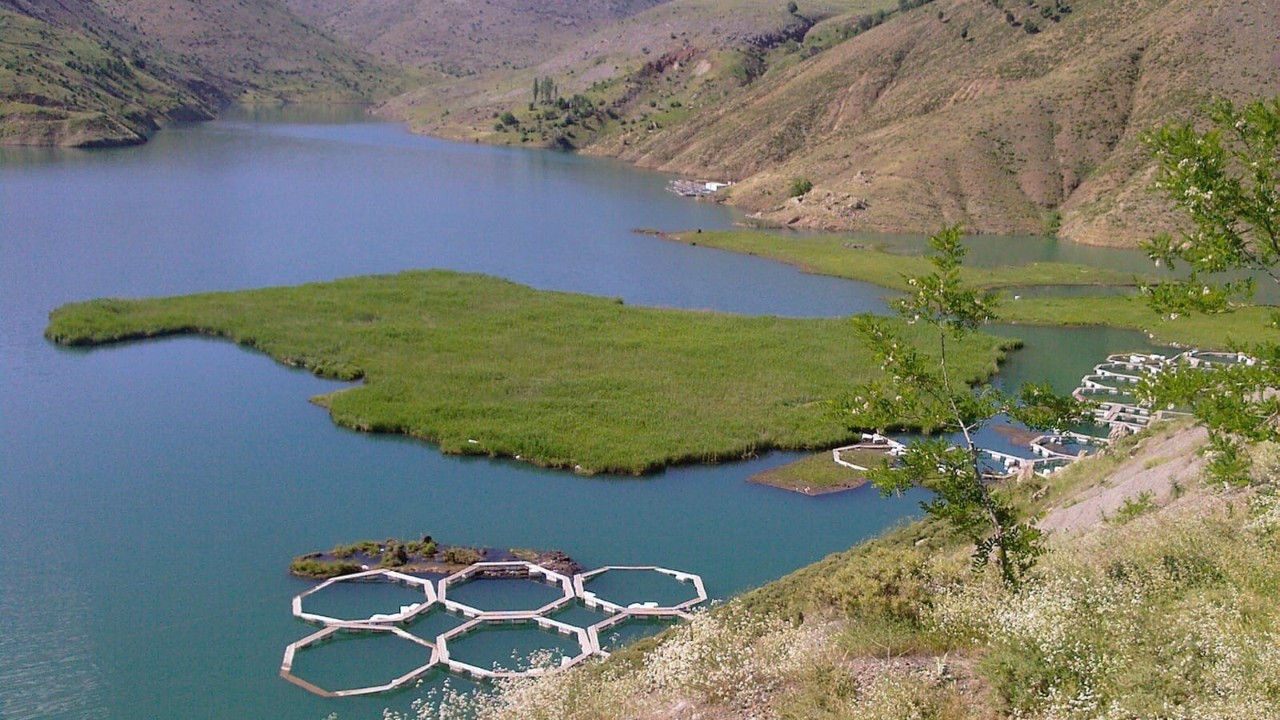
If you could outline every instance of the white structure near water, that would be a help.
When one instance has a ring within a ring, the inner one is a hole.
[[[286,646],[279,674],[287,681],[323,697],[346,697],[379,693],[400,688],[419,679],[436,666],[480,680],[534,676],[562,670],[580,663],[593,656],[606,657],[610,654],[601,647],[600,633],[631,619],[690,619],[689,611],[709,599],[700,575],[656,566],[607,566],[570,577],[529,562],[478,562],[436,582],[388,569],[377,569],[331,578],[292,598],[293,616],[324,628]],[[428,662],[382,685],[336,690],[325,689],[294,674],[293,668],[298,651],[332,639],[340,633],[388,634],[431,650]],[[449,643],[490,625],[528,625],[576,639],[579,652],[563,657],[558,667],[537,667],[516,671],[487,669],[457,659],[450,653]],[[397,613],[379,613],[363,619],[345,619],[307,612],[302,604],[305,598],[342,582],[393,582],[422,590],[424,601],[400,606]],[[488,611],[451,599],[448,590],[477,577],[516,578],[546,583],[560,590],[560,597],[536,609]],[[586,584],[593,578],[610,571],[642,571],[663,574],[691,587],[691,598],[673,606],[662,606],[655,602],[632,603],[624,606],[587,589]],[[399,627],[436,606],[468,620],[430,641],[416,636]],[[580,628],[545,616],[578,600],[610,616],[586,628]]]

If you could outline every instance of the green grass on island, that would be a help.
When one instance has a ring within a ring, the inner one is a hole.
[[[1144,298],[1135,294],[1131,296],[1039,297],[1034,298],[1008,299],[999,309],[1000,319],[1005,322],[1033,325],[1101,326],[1139,330],[1149,334],[1155,341],[1209,349],[1225,349],[1236,343],[1257,343],[1271,325],[1271,315],[1278,309],[1272,306],[1254,305],[1238,307],[1229,312],[1217,314],[1191,314],[1174,317],[1165,316],[1151,309]]]
[[[767,485],[810,495],[826,494],[860,487],[867,482],[866,473],[835,463],[830,452],[821,452],[788,464],[758,473],[749,478],[750,482]],[[863,450],[854,450],[843,453],[844,460],[866,467],[885,460],[885,453]]]
[[[61,307],[53,312],[45,336],[65,345],[92,345],[178,334],[220,335],[326,377],[365,380],[361,385],[316,398],[340,425],[367,431],[405,434],[438,443],[444,452],[509,456],[546,466],[575,468],[582,472],[644,473],[679,463],[740,459],[772,448],[809,449],[834,446],[852,435],[828,413],[828,400],[882,372],[846,319],[792,319],[624,306],[619,300],[536,290],[496,278],[443,271],[419,271],[298,286],[139,300],[100,299]],[[957,347],[951,359],[961,376],[975,381],[993,373],[1009,341],[983,336]],[[924,328],[902,325],[909,339]]]
[[[999,309],[999,321],[1016,324],[1114,327],[1147,332],[1155,341],[1207,348],[1226,348],[1234,342],[1258,341],[1259,329],[1268,326],[1272,306],[1243,306],[1225,314],[1166,317],[1152,310],[1136,291],[1131,295],[1007,297]],[[763,231],[734,230],[662,235],[675,241],[763,257],[799,267],[802,271],[868,282],[897,292],[909,289],[905,276],[926,274],[934,270],[927,257],[896,254],[873,248],[849,245],[848,239],[836,235],[784,236]],[[962,267],[963,279],[974,286],[989,289],[1045,286],[1132,285],[1136,279],[1132,273],[1065,263],[1033,263],[1028,265],[990,268]]]
[[[901,291],[909,290],[905,275],[925,275],[934,269],[926,256],[895,253],[851,243],[847,237],[836,235],[788,235],[752,230],[727,230],[677,233],[667,236],[676,241],[763,257],[795,266],[806,272],[858,280]],[[1025,265],[987,268],[965,267],[961,270],[963,280],[974,287],[989,289],[1053,285],[1099,286],[1133,285],[1136,279],[1132,273],[1068,263],[1037,262]]]

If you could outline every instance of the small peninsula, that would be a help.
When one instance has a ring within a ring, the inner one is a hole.
[[[537,290],[492,277],[444,271],[417,271],[295,286],[142,300],[99,299],[65,306],[53,311],[45,337],[63,345],[89,346],[175,335],[221,336],[322,376],[364,382],[315,399],[340,425],[363,431],[402,434],[438,443],[443,452],[509,457],[545,466],[592,472],[639,474],[682,463],[734,460],[772,449],[813,449],[836,446],[854,435],[829,414],[827,400],[883,373],[847,319],[794,319],[626,306],[620,300]],[[955,347],[949,360],[960,376],[974,382],[990,376],[1013,341],[980,335]],[[922,330],[901,322],[901,332],[910,340]]]
[[[748,478],[748,482],[770,486],[807,495],[821,495],[853,489],[863,486],[867,481],[866,473],[834,463],[830,452],[821,452],[781,466],[760,472]]]
[[[1132,294],[1108,295],[1012,297],[999,308],[999,322],[1051,326],[1102,326],[1143,331],[1156,341],[1209,349],[1227,349],[1233,342],[1252,339],[1260,326],[1267,324],[1273,306],[1240,304],[1230,312],[1211,315],[1164,316],[1152,310],[1136,286],[1153,278],[1102,268],[1055,262],[1038,262],[1025,265],[990,268],[964,267],[960,271],[964,281],[978,288],[1016,293],[1018,288],[1053,286],[1133,286]],[[905,255],[849,243],[848,238],[838,235],[795,235],[755,230],[708,231],[665,233],[638,231],[676,242],[757,256],[794,266],[805,272],[867,282],[896,291],[908,291],[905,276],[928,271],[928,260],[922,256]]]
[[[562,551],[554,550],[539,550],[520,548],[503,549],[439,544],[431,535],[425,535],[417,540],[388,539],[380,541],[367,540],[338,546],[326,551],[317,551],[294,557],[288,571],[294,576],[312,579],[324,579],[376,568],[387,568],[408,573],[450,574],[477,562],[495,562],[518,561],[531,562],[559,573],[571,575],[581,572],[582,566]]]

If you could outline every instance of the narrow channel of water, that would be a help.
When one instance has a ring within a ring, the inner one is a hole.
[[[703,573],[712,596],[725,598],[855,543],[915,513],[918,496],[886,501],[867,489],[814,499],[745,483],[748,476],[796,457],[782,452],[724,466],[679,468],[648,478],[579,477],[507,461],[442,456],[427,444],[342,430],[305,399],[336,386],[223,342],[187,338],[88,352],[55,348],[41,338],[47,312],[61,303],[98,296],[146,296],[265,286],[430,266],[485,272],[539,287],[622,297],[628,303],[800,316],[830,316],[884,309],[879,288],[801,273],[778,263],[636,236],[631,228],[729,227],[736,215],[723,207],[683,200],[663,191],[667,177],[574,155],[451,144],[410,135],[397,126],[332,112],[326,116],[242,117],[163,132],[145,146],[104,152],[0,149],[0,545],[0,716],[7,720],[176,717],[371,718],[385,705],[407,706],[410,697],[326,702],[277,678],[282,647],[312,629],[289,616],[289,597],[310,585],[284,574],[290,556],[358,539],[431,535],[450,543],[565,549],[585,565],[656,563]],[[1032,343],[1005,366],[1008,377],[1038,377],[1050,361],[1056,385],[1078,377],[1103,354],[1142,342],[1134,333],[1015,330]]]

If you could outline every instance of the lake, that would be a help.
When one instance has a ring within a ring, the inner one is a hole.
[[[339,387],[224,342],[187,338],[93,351],[58,349],[40,336],[49,310],[63,303],[101,296],[145,296],[255,287],[431,267],[483,272],[542,288],[621,297],[626,303],[795,316],[831,316],[884,309],[882,289],[801,273],[788,266],[634,234],[636,226],[669,230],[730,227],[734,211],[665,193],[666,176],[567,154],[447,143],[417,136],[349,110],[237,113],[216,122],[166,130],[144,146],[108,151],[0,148],[0,548],[0,718],[267,718],[377,718],[382,706],[406,707],[413,694],[341,701],[317,698],[277,678],[282,647],[312,630],[289,615],[289,598],[309,585],[284,573],[291,555],[360,539],[432,535],[450,543],[563,549],[585,565],[655,563],[703,574],[713,597],[725,598],[853,544],[915,514],[919,496],[884,500],[868,488],[816,499],[745,483],[747,476],[798,457],[784,452],[730,465],[682,467],[648,478],[580,477],[508,461],[441,456],[430,444],[340,430],[306,398]],[[1107,352],[1146,346],[1135,332],[1017,328],[1030,344],[1005,367],[1010,379],[1050,377],[1064,389]],[[356,654],[323,671],[339,675],[362,665]]]

